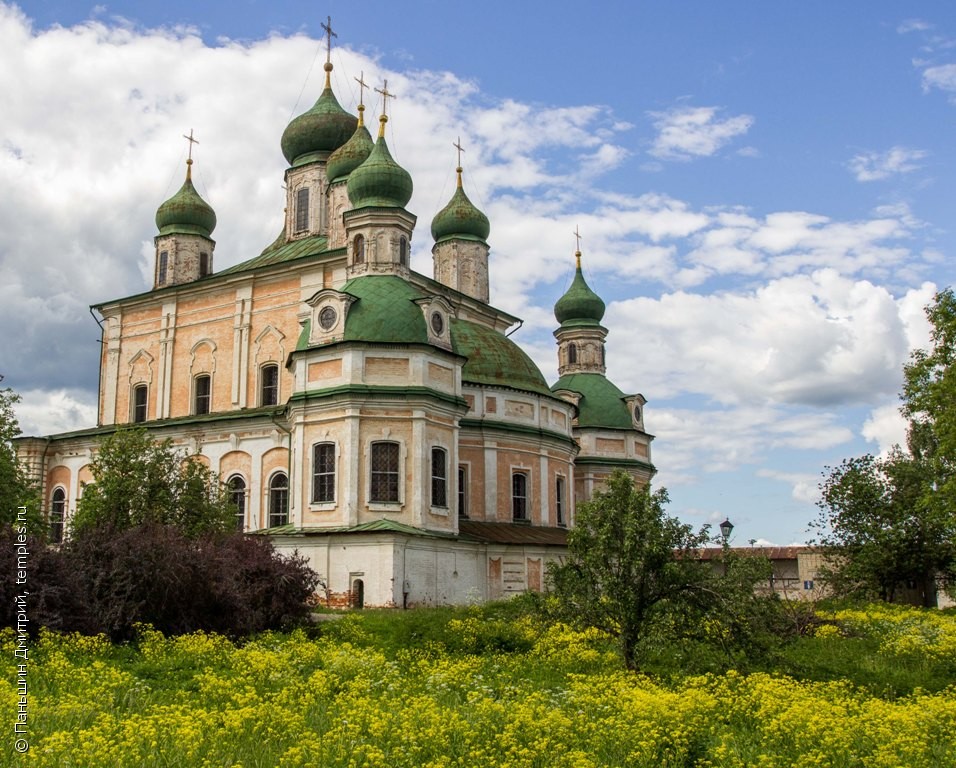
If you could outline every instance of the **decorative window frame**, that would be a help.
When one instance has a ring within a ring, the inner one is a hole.
[[[242,527],[237,527],[237,532],[245,532],[248,524],[249,501],[250,487],[243,474],[239,472],[233,472],[226,481],[227,491],[231,500],[235,500],[241,489],[242,495],[242,505],[240,508]],[[233,482],[238,479],[244,486],[240,489],[233,488]],[[236,515],[236,520],[238,525],[240,515]]]
[[[509,478],[509,496],[511,499],[511,521],[522,524],[530,524],[532,520],[532,512],[533,508],[532,499],[532,478],[533,472],[530,467],[522,466],[511,466]],[[517,517],[515,514],[515,501],[518,497],[514,493],[514,479],[516,475],[522,475],[525,479],[524,512],[524,517]]]
[[[265,487],[265,503],[264,507],[266,522],[266,529],[288,524],[291,520],[291,483],[289,477],[289,473],[284,469],[279,469],[272,471],[269,475]],[[285,522],[273,525],[272,519],[273,515],[272,510],[272,504],[273,482],[278,475],[283,475],[286,479],[286,485]]]
[[[450,351],[452,350],[450,322],[452,318],[456,317],[455,308],[442,296],[429,296],[414,301],[422,311],[424,317],[428,343]],[[441,332],[439,333],[433,323],[433,314],[440,318]]]
[[[402,437],[392,436],[387,429],[382,435],[366,439],[364,446],[364,456],[366,469],[364,483],[366,505],[369,511],[378,512],[394,512],[403,508],[405,504],[406,485],[405,480],[407,453],[406,441]],[[372,446],[377,443],[392,443],[398,445],[398,501],[373,501],[371,497],[372,483]]]
[[[261,363],[258,367],[258,404],[261,407],[276,406],[280,403],[281,387],[281,382],[280,367],[277,361],[268,361]],[[265,383],[265,368],[275,368],[274,399],[270,404],[266,402],[265,394],[266,390]]]
[[[427,466],[428,474],[429,509],[432,514],[442,516],[448,516],[451,509],[450,499],[451,495],[450,461],[451,451],[444,444],[434,444],[429,447],[428,462]],[[436,451],[441,451],[443,455],[445,505],[435,504],[434,493],[434,485],[436,478],[434,471],[434,456]]]
[[[310,468],[309,477],[310,481],[309,494],[309,509],[316,511],[330,511],[336,508],[339,490],[339,468],[341,453],[336,442],[329,439],[322,439],[312,444],[310,451]],[[332,446],[333,452],[333,490],[331,500],[315,500],[316,449],[320,446]]]
[[[322,345],[340,341],[344,338],[345,325],[349,308],[356,300],[354,296],[331,288],[327,288],[318,291],[305,302],[309,308],[308,313],[302,319],[308,319],[310,323],[309,345]],[[320,318],[321,312],[330,306],[336,313],[335,322],[327,329],[321,327]]]
[[[191,415],[198,416],[209,414],[213,412],[213,376],[212,372],[201,372],[194,375],[191,380]],[[201,378],[208,378],[209,386],[205,410],[199,410],[199,402],[198,383]]]
[[[149,420],[149,384],[144,381],[139,381],[131,386],[130,395],[130,422],[136,424],[144,423]],[[143,406],[143,419],[137,419],[137,413],[139,405],[137,401],[137,393],[141,390],[146,392],[145,399]]]
[[[50,534],[50,540],[52,544],[60,544],[66,539],[67,517],[67,508],[69,497],[66,486],[58,483],[52,490],[50,497],[50,505],[47,522]],[[54,509],[57,504],[61,505],[59,512],[59,521],[54,521]],[[54,536],[53,527],[56,523],[59,528],[59,536]],[[58,492],[62,494],[62,499],[55,499]]]
[[[644,406],[647,402],[643,395],[637,394],[623,398],[627,405],[632,419],[633,426],[637,429],[643,430],[644,426],[644,422],[643,418],[644,412]]]

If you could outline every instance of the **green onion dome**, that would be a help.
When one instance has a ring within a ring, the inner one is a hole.
[[[457,167],[457,188],[449,203],[433,218],[431,228],[433,238],[437,243],[446,238],[459,237],[486,241],[490,232],[490,224],[486,215],[473,205],[463,190],[462,181],[462,167]]]
[[[359,115],[357,128],[348,141],[333,152],[328,158],[326,169],[328,181],[333,181],[347,176],[368,158],[373,149],[374,144],[368,130],[365,126],[363,118],[364,105],[359,104]]]
[[[155,219],[160,235],[175,234],[197,234],[208,238],[216,227],[217,219],[214,210],[197,192],[191,180],[191,170],[192,160],[188,158],[186,178],[184,183],[177,193],[167,200],[158,208]]]
[[[357,118],[345,111],[340,105],[333,94],[330,83],[331,62],[325,64],[326,77],[325,88],[313,107],[309,110],[293,119],[286,128],[281,139],[282,152],[291,166],[296,166],[319,159],[321,155],[330,153],[345,144],[355,131],[357,124]]]
[[[554,315],[560,324],[590,324],[599,323],[603,317],[605,310],[605,304],[601,298],[589,288],[583,276],[581,268],[581,254],[579,250],[576,254],[577,263],[575,276],[570,287],[554,306]]]
[[[410,174],[395,162],[388,149],[384,136],[384,128],[387,117],[383,114],[380,120],[380,129],[378,138],[368,158],[348,176],[348,193],[353,209],[365,207],[387,207],[404,208],[412,196],[413,186]]]

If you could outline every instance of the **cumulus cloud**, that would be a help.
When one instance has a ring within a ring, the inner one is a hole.
[[[898,402],[873,409],[869,417],[863,424],[862,433],[866,440],[877,445],[878,453],[885,456],[893,446],[899,445],[905,448],[906,444],[906,432],[907,424],[900,412]]]
[[[922,150],[909,148],[901,146],[895,146],[884,152],[866,152],[855,155],[848,163],[848,167],[858,181],[865,182],[885,179],[895,175],[909,173],[920,168],[919,161],[926,157],[928,153]]]
[[[693,158],[711,156],[736,137],[745,134],[754,122],[753,116],[744,114],[720,119],[718,107],[703,107],[681,106],[665,111],[649,113],[658,132],[649,153],[657,158],[669,160],[689,160]]]
[[[922,83],[924,91],[928,91],[935,88],[947,92],[956,92],[956,64],[949,64],[932,66],[928,66],[923,70],[922,77]]]
[[[915,18],[905,20],[898,25],[897,30],[898,34],[906,34],[914,31],[919,32],[928,31],[932,29],[933,25],[923,20]]]

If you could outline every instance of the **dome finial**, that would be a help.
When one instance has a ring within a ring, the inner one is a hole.
[[[461,144],[460,135],[452,145],[457,149],[458,154],[456,171],[457,175],[457,188],[461,189],[463,187],[462,182],[462,173],[463,171],[461,159],[461,155],[464,150]]]
[[[580,245],[581,237],[579,232],[579,228],[577,224],[574,233],[576,240],[576,250],[575,254],[576,260],[576,269],[579,270],[581,269],[581,254]]]
[[[191,180],[191,166],[193,162],[191,155],[193,144],[198,144],[199,142],[193,136],[193,129],[190,129],[190,133],[187,137],[184,133],[183,137],[189,142],[187,164],[187,169],[186,176],[187,180]]]
[[[325,85],[326,89],[331,87],[330,78],[330,74],[333,68],[331,61],[331,40],[333,36],[337,38],[337,34],[332,30],[331,23],[331,17],[327,16],[327,23],[321,23],[322,29],[326,32],[327,40],[327,60],[324,66],[324,69],[326,73]]]
[[[364,126],[364,112],[365,108],[364,103],[364,91],[368,86],[364,81],[364,72],[360,72],[360,78],[353,78],[359,83],[360,91],[360,100],[357,108],[359,114],[357,127],[360,127]]]
[[[383,99],[382,114],[380,117],[380,124],[378,138],[384,138],[385,132],[385,125],[388,121],[387,110],[387,102],[388,98],[396,98],[396,96],[387,89],[387,80],[383,80],[383,89],[374,89],[377,93],[381,94]]]

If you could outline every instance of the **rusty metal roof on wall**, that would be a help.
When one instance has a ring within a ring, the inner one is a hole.
[[[567,546],[567,530],[562,528],[545,527],[511,523],[496,523],[467,520],[459,520],[459,532],[461,536],[489,543],[538,545]]]

